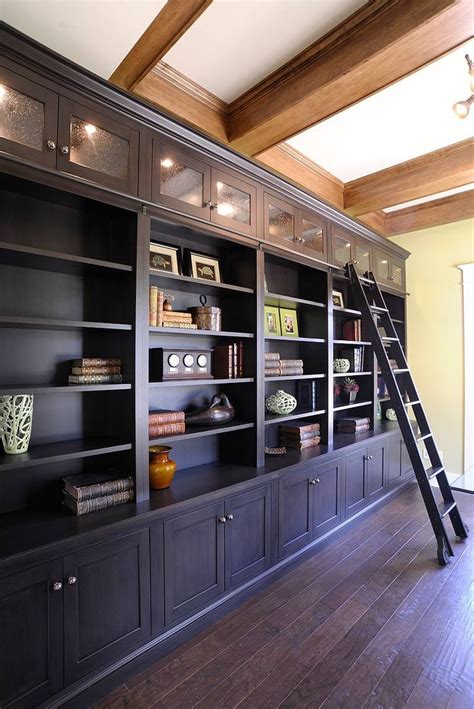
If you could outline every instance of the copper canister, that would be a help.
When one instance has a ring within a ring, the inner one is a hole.
[[[196,324],[198,329],[202,330],[217,331],[221,331],[221,308],[214,306],[206,306],[207,299],[206,296],[200,296],[200,301],[202,305],[196,307],[188,308],[188,311],[192,313],[192,320],[194,324]]]

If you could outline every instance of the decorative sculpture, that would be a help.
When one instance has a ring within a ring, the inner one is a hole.
[[[212,398],[210,405],[186,414],[185,419],[186,425],[193,426],[202,426],[221,425],[227,423],[233,419],[235,415],[235,410],[228,398],[225,394],[222,393]]]
[[[28,450],[32,427],[33,403],[33,395],[11,395],[0,397],[0,433],[5,453],[8,454],[18,454],[26,452]]]

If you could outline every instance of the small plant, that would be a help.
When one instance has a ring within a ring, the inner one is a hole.
[[[347,377],[345,379],[344,377],[342,388],[347,392],[353,392],[357,393],[358,392],[360,388],[356,381],[353,378]]]

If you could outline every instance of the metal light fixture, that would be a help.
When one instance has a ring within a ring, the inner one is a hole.
[[[471,93],[471,95],[468,99],[458,102],[453,105],[453,110],[459,118],[466,118],[470,111],[470,107],[473,102],[474,104],[474,93]],[[468,65],[470,84],[471,92],[474,92],[474,64],[467,53],[465,56]]]

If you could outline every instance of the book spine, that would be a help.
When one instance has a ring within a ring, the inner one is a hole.
[[[192,322],[192,315],[187,313],[182,313],[174,311],[164,311],[164,319],[168,321]]]
[[[149,326],[153,327],[157,327],[157,321],[158,299],[158,286],[150,286],[149,291]]]
[[[268,352],[266,353],[265,354],[265,361],[272,360],[280,360],[280,354],[275,352]]]
[[[163,311],[164,295],[163,291],[158,291],[157,304],[157,320],[156,325],[157,327],[161,327],[163,322]]]
[[[80,359],[73,360],[72,365],[74,367],[99,367],[106,366],[121,367],[121,360],[117,358],[82,358]]]
[[[241,341],[239,341],[238,346],[238,377],[240,378],[244,377],[245,366],[244,365],[244,343]]]
[[[150,425],[158,425],[174,423],[184,422],[185,418],[184,412],[177,411],[175,412],[150,412],[148,419]]]
[[[109,495],[102,497],[98,497],[80,502],[78,502],[65,496],[64,500],[64,504],[78,516],[128,502],[134,500],[134,490],[129,490]]]
[[[281,432],[281,436],[288,440],[297,441],[307,440],[315,437],[320,435],[320,431],[313,431],[311,432],[306,432],[302,434],[294,434],[290,432]]]
[[[238,375],[238,343],[236,342],[232,344],[232,377],[237,379]]]
[[[117,374],[117,375],[121,373],[121,367],[116,367],[105,366],[101,367],[72,367],[72,375],[80,376],[101,375],[108,375]]]
[[[366,417],[354,418],[345,417],[343,418],[338,419],[338,424],[341,425],[358,425],[370,423],[370,417]]]
[[[173,423],[157,425],[149,425],[149,438],[157,438],[161,436],[176,434],[180,434],[185,432],[185,422],[179,422],[177,423]]]
[[[122,375],[82,375],[78,376],[72,375],[69,378],[69,384],[115,384],[122,383]]]
[[[291,367],[293,368],[283,368],[282,366],[281,371],[281,375],[284,376],[291,376],[302,375],[305,373],[304,372],[303,368]]]
[[[356,429],[352,429],[343,427],[340,427],[336,430],[340,433],[347,433],[356,434],[369,431],[371,426],[367,425]]]
[[[287,447],[298,449],[303,449],[315,446],[320,444],[321,437],[317,436],[310,439],[298,442],[296,441],[289,440],[285,438],[280,439],[281,444]]]
[[[310,424],[300,427],[292,426],[280,425],[280,431],[283,433],[292,433],[296,435],[302,435],[311,432],[315,432],[319,433],[320,429],[320,423],[316,423],[314,424]]]
[[[186,322],[170,321],[164,320],[161,325],[162,327],[167,328],[172,328],[191,329],[189,330],[198,329],[197,325],[190,322]]]
[[[272,368],[266,367],[265,370],[265,376],[269,377],[272,376],[281,376],[281,371],[279,367]]]
[[[97,497],[101,497],[119,493],[134,489],[134,481],[132,477],[127,478],[112,480],[107,482],[78,487],[74,487],[73,489],[75,493],[74,497],[80,502],[92,499]]]
[[[303,360],[301,359],[281,359],[280,362],[280,366],[283,368],[289,367],[293,368],[295,367],[299,368],[303,368]]]
[[[231,345],[219,345],[214,348],[214,365],[213,363],[214,375],[217,378],[224,378],[222,379],[232,378],[232,349]]]

